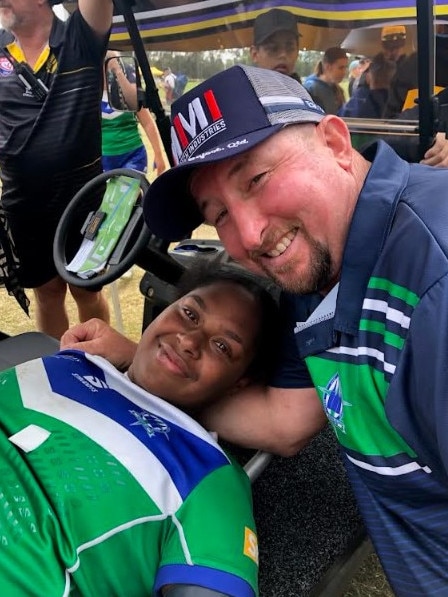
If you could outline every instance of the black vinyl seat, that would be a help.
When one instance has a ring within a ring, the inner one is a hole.
[[[0,370],[4,370],[8,368],[29,360],[54,353],[59,350],[59,342],[54,338],[46,335],[40,332],[26,332],[15,336],[4,336],[0,341]]]

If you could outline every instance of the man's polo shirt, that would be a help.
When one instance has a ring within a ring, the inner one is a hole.
[[[339,286],[322,301],[320,297],[284,295],[283,302],[289,322],[283,353],[285,365],[271,385],[281,387],[315,387],[330,422],[345,453],[348,472],[368,529],[394,591],[404,597],[427,595],[448,595],[448,524],[448,402],[446,397],[448,382],[448,171],[404,162],[385,144],[381,142],[371,147],[365,157],[373,162],[358,200],[348,235]]]

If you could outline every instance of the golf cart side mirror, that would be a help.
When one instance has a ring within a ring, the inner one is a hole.
[[[144,101],[144,90],[141,85],[141,80],[138,63],[133,56],[114,51],[109,50],[106,55],[105,68],[105,78],[109,104],[113,109],[121,111],[138,111],[143,105]]]

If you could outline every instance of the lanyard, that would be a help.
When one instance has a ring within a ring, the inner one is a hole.
[[[10,52],[5,48],[0,48],[0,52],[6,57],[11,64],[18,78],[24,87],[26,91],[30,92],[34,97],[40,101],[44,101],[48,93],[48,88],[41,79],[36,76],[30,66],[25,62],[20,62],[10,54]]]

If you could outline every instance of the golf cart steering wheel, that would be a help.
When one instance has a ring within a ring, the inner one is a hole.
[[[116,280],[126,272],[135,262],[138,255],[147,245],[151,237],[151,233],[144,220],[141,202],[134,209],[133,213],[118,242],[119,245],[124,239],[129,239],[123,249],[123,254],[111,263],[107,264],[104,271],[86,279],[82,278],[76,274],[67,270],[66,249],[68,234],[73,216],[85,199],[92,191],[113,177],[125,176],[137,179],[140,184],[141,195],[143,196],[149,188],[149,183],[144,174],[135,170],[122,168],[108,171],[101,174],[94,178],[81,188],[68,205],[62,215],[55,234],[53,249],[54,262],[58,273],[67,283],[84,288],[93,288],[105,285]]]

